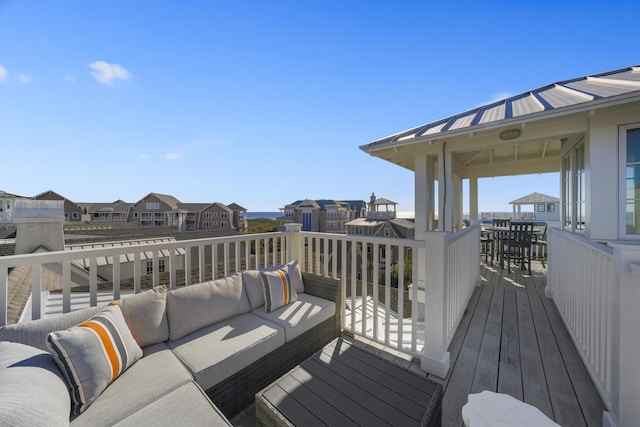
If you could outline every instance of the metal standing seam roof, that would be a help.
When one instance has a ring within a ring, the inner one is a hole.
[[[412,139],[429,136],[436,138],[456,130],[471,130],[482,125],[542,112],[555,110],[583,103],[595,101],[633,92],[640,91],[640,65],[629,67],[554,83],[535,89],[452,116],[398,133],[364,145],[359,148],[366,150],[383,144],[408,141]]]

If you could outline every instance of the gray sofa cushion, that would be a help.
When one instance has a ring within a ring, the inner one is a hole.
[[[67,386],[55,362],[50,354],[36,348],[21,344],[6,341],[0,343],[0,426],[61,426],[68,425],[71,404]]]
[[[156,400],[185,384],[191,382],[193,378],[183,365],[169,349],[162,351],[158,351],[141,359],[126,371],[105,389],[98,399],[81,414],[72,420],[71,425],[76,426],[108,426],[123,420]]]
[[[167,288],[163,285],[117,301],[121,309],[124,317],[134,338],[141,347],[165,341],[169,338],[169,329],[166,312],[166,300]]]
[[[251,308],[245,291],[242,285],[242,276],[240,272],[228,277],[211,281],[170,290],[167,295],[167,313],[169,324],[169,339],[173,341],[181,338],[194,331],[237,315],[249,312]]]
[[[252,311],[251,313],[278,325],[284,329],[287,342],[335,315],[336,306],[334,302],[325,299],[302,293],[297,295],[297,300],[267,314],[262,306]]]
[[[260,274],[261,271],[273,271],[279,269],[286,269],[291,279],[293,287],[297,293],[304,293],[304,284],[302,278],[302,273],[297,261],[294,260],[283,265],[268,267],[257,270],[246,270],[242,272],[243,285],[246,290],[252,310],[262,306],[265,304],[264,289]]]
[[[179,387],[130,416],[115,425],[119,427],[132,426],[130,427],[183,426],[232,426],[223,414],[211,402],[199,386],[194,382],[190,382]]]
[[[84,321],[94,315],[104,307],[104,304],[97,307],[92,307],[76,311],[59,316],[22,323],[4,326],[0,328],[0,341],[9,341],[22,343],[28,345],[47,351],[45,343],[47,337],[50,332],[67,329]]]
[[[250,313],[246,313],[217,323],[201,329],[179,340],[167,342],[174,352],[191,372],[200,386],[206,390],[259,359],[285,343],[284,331],[280,327]]]

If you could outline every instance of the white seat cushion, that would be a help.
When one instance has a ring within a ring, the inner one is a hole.
[[[133,426],[131,427],[156,426],[232,426],[225,416],[213,405],[205,394],[195,382],[190,382],[174,390],[116,424],[117,427]]]
[[[266,314],[264,307],[260,307],[252,311],[252,313],[275,324],[280,326],[284,329],[287,342],[335,315],[335,303],[332,301],[302,293],[297,295],[297,300],[287,305]]]
[[[72,420],[71,425],[84,426],[110,426],[133,414],[165,395],[185,384],[193,381],[193,377],[173,353],[168,348],[144,357],[126,371],[115,381],[108,386],[96,401],[84,412]]]
[[[169,341],[168,345],[191,372],[199,385],[206,390],[244,368],[285,343],[285,336],[282,328],[250,313],[246,313],[217,323],[201,329],[175,341]]]

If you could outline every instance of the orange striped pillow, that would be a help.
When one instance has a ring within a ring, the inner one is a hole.
[[[297,294],[292,284],[292,282],[287,270],[283,269],[271,271],[263,271],[260,273],[263,286],[263,290],[265,299],[265,311],[268,313],[278,308],[297,300]]]
[[[125,321],[119,306],[113,302],[101,311],[85,322],[63,331],[52,332],[48,335],[46,344],[64,375],[70,392],[72,404],[72,415],[81,413],[102,393],[104,389],[129,367],[142,357],[142,351],[133,337]]]

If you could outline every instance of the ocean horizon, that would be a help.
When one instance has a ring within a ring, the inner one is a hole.
[[[271,219],[275,220],[276,219],[282,215],[281,212],[253,212],[249,211],[247,214],[247,219],[259,219],[257,218]]]

